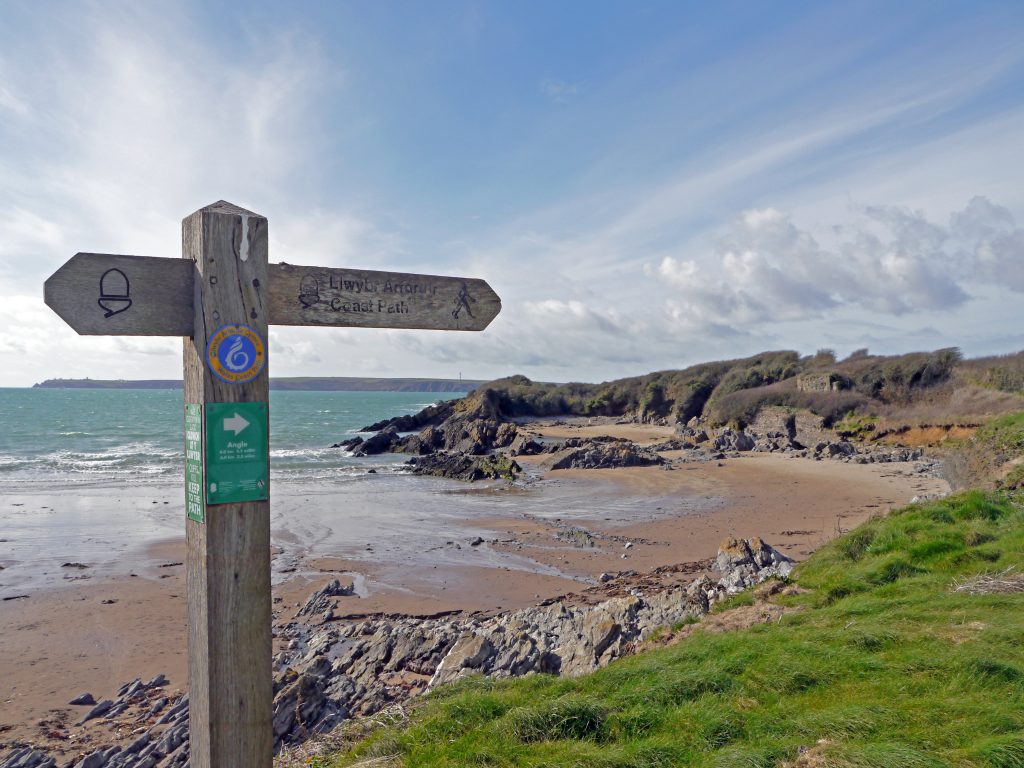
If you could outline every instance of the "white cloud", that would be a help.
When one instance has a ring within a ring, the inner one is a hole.
[[[822,317],[841,307],[893,316],[952,309],[969,302],[973,286],[989,284],[1024,292],[1024,230],[1019,229],[1009,210],[977,196],[944,225],[929,221],[922,213],[891,206],[872,206],[861,209],[853,222],[833,228],[834,247],[824,247],[814,235],[793,223],[790,217],[773,208],[743,212],[726,235],[720,238],[713,254],[702,259],[665,256],[660,263],[647,265],[644,272],[674,288],[668,311],[678,321],[694,329],[711,323],[737,325],[774,321],[804,320]]]
[[[180,218],[217,199],[227,199],[269,215],[286,210],[289,220],[302,221],[306,201],[290,191],[315,179],[324,138],[316,113],[325,89],[337,88],[345,78],[323,58],[316,44],[281,32],[263,40],[262,55],[232,60],[217,47],[203,45],[203,36],[183,7],[152,9],[136,6],[123,13],[105,13],[99,8],[78,7],[74,24],[61,32],[64,37],[39,43],[49,53],[42,62],[5,72],[24,92],[47,93],[46,119],[37,122],[35,143],[24,152],[3,157],[13,182],[0,190],[0,251],[11,270],[18,254],[23,272],[34,282],[39,264],[27,259],[29,245],[46,252],[51,268],[79,250],[174,256],[180,237]],[[63,242],[52,235],[63,232]]]
[[[783,87],[770,105],[741,98],[727,106],[698,110],[689,97],[711,84],[702,71],[664,78],[665,89],[615,101],[609,80],[537,79],[528,101],[558,101],[550,124],[523,122],[523,138],[494,149],[497,169],[518,162],[508,199],[482,218],[504,225],[464,227],[443,196],[470,194],[475,185],[505,184],[482,167],[440,188],[432,205],[396,212],[404,175],[429,169],[355,166],[357,182],[345,184],[346,153],[421,141],[428,152],[430,136],[404,124],[406,107],[373,88],[377,75],[357,49],[341,51],[320,29],[303,35],[251,21],[241,34],[259,38],[259,46],[207,31],[189,5],[76,5],[63,25],[37,24],[31,47],[39,56],[0,61],[0,272],[0,358],[5,382],[26,383],[51,375],[180,376],[179,342],[78,338],[41,304],[41,281],[77,250],[176,255],[182,215],[222,197],[269,216],[272,262],[436,271],[485,277],[504,299],[504,312],[484,335],[281,327],[271,332],[274,375],[499,375],[523,371],[537,378],[604,378],[777,346],[907,345],[976,342],[979,350],[1013,337],[991,331],[1017,310],[1024,285],[1024,237],[1009,210],[1023,212],[1018,148],[1024,109],[1007,101],[981,112],[976,105],[1014,73],[1019,51],[943,63],[864,85],[847,85],[804,99]],[[551,191],[545,151],[563,151],[584,130],[590,153],[566,151]],[[632,118],[595,128],[594,120],[612,110]],[[984,192],[947,221],[937,216]],[[739,60],[728,51],[722,58],[731,73]],[[352,89],[338,60],[354,68]],[[850,198],[886,204],[849,206]]]
[[[59,224],[34,212],[15,206],[5,210],[0,210],[0,267],[6,272],[18,272],[18,263],[24,264],[26,257],[37,256],[42,253],[51,253],[67,246],[64,234]]]
[[[270,234],[271,262],[284,261],[295,264],[372,269],[385,269],[385,264],[392,263],[405,252],[401,233],[384,230],[369,220],[349,211],[329,212],[318,208],[297,215],[285,216],[271,223]]]
[[[962,212],[955,213],[951,218],[949,232],[957,248],[956,255],[963,269],[962,276],[966,279],[973,279],[1004,286],[1018,292],[1024,292],[1024,229],[1018,228],[1014,216],[1007,208],[994,204],[984,197],[975,197]]]
[[[182,353],[182,345],[180,339],[160,338],[118,337],[111,337],[111,341],[120,353],[133,355],[138,354],[150,356],[171,356],[179,360]]]

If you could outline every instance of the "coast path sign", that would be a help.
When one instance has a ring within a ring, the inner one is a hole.
[[[272,720],[269,442],[267,325],[366,327],[482,331],[501,310],[500,298],[480,279],[268,263],[267,218],[222,201],[194,213],[183,221],[182,259],[78,252],[44,283],[45,303],[81,335],[183,336],[188,630],[191,764],[194,768],[269,768],[272,764]]]
[[[478,279],[337,268],[307,267],[282,263],[268,266],[265,299],[269,325],[369,327],[381,328],[482,331],[501,310],[500,299],[485,281]],[[91,253],[78,253],[58,269],[44,284],[44,302],[81,335],[193,336],[196,268],[183,259]]]

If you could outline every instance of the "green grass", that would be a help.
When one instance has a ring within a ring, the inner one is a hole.
[[[868,439],[873,434],[877,427],[877,417],[868,415],[859,415],[855,413],[848,413],[845,417],[834,425],[835,430],[839,436],[845,439],[864,440]]]
[[[657,768],[672,766],[777,766],[818,743],[820,766],[955,766],[1024,767],[1024,595],[969,596],[950,592],[952,577],[1024,564],[1024,511],[1006,495],[969,492],[940,501],[910,506],[883,519],[873,520],[821,550],[799,568],[795,581],[810,592],[782,599],[804,609],[772,624],[724,634],[698,632],[676,645],[627,658],[589,676],[571,680],[542,676],[499,682],[478,677],[438,690],[421,702],[407,726],[379,731],[352,752],[321,760],[316,765],[344,767],[374,755],[397,755],[407,768],[486,766]]]

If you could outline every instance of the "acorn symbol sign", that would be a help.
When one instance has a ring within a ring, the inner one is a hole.
[[[305,275],[300,282],[300,292],[298,297],[300,302],[304,308],[309,308],[320,302],[319,288],[319,284],[318,280],[310,275]]]
[[[129,296],[129,282],[127,277],[120,269],[112,268],[104,272],[100,279],[100,296],[97,303],[105,312],[104,317],[108,318],[125,311],[131,307],[133,301]]]

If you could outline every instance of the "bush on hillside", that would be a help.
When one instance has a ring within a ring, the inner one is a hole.
[[[925,352],[886,357],[870,356],[842,362],[835,367],[835,371],[849,379],[853,390],[866,397],[889,403],[908,401],[915,391],[932,387],[948,380],[962,359],[962,354],[958,348],[946,348],[929,353]]]
[[[772,385],[730,393],[710,403],[705,415],[709,422],[716,425],[730,424],[741,428],[753,421],[761,409],[770,406],[779,406],[797,409],[806,409],[822,417],[825,426],[829,427],[849,414],[856,412],[868,403],[868,399],[856,392],[802,392],[797,389],[795,381],[787,380]]]
[[[681,370],[661,371],[599,384],[571,383],[560,385],[534,382],[520,375],[485,383],[466,399],[470,410],[483,403],[503,417],[541,416],[629,416],[643,422],[665,420],[671,423],[684,423],[697,416],[707,416],[713,424],[749,423],[763,406],[775,405],[810,409],[830,424],[855,411],[876,415],[885,407],[905,408],[936,400],[936,407],[949,400],[955,372],[1004,388],[1011,388],[1024,381],[1024,354],[963,364],[958,348],[893,356],[873,356],[860,349],[837,364],[834,351],[826,349],[802,358],[794,351],[770,351],[746,358],[698,364]],[[844,389],[838,392],[798,392],[795,382],[798,374],[827,374]]]
[[[1024,352],[1019,352],[1015,354],[980,358],[963,362],[960,367],[960,374],[967,381],[982,387],[1005,392],[1024,392]]]

